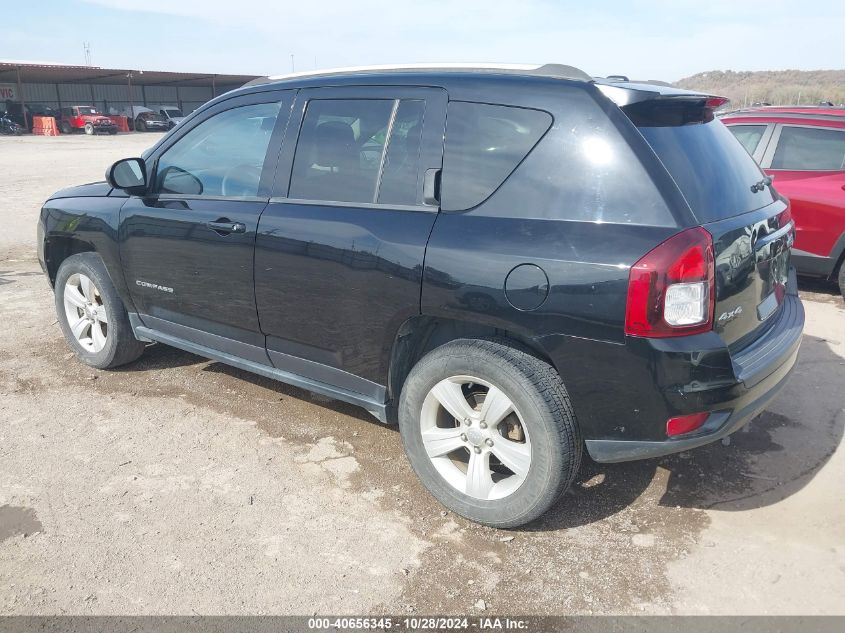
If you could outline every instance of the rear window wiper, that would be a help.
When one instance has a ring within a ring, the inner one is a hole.
[[[764,190],[768,186],[772,185],[773,179],[771,176],[766,176],[761,180],[750,187],[752,193],[756,193]]]

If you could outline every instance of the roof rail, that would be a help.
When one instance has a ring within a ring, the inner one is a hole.
[[[530,65],[522,64],[468,63],[414,63],[416,64],[382,65],[347,67],[298,72],[271,76],[251,82],[247,85],[255,85],[272,81],[338,74],[353,74],[373,72],[407,71],[420,70],[471,71],[475,70],[513,74],[520,74],[586,81],[592,81],[592,77],[576,67],[559,64]]]

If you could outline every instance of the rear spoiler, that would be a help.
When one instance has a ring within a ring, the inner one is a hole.
[[[597,79],[595,84],[599,90],[621,108],[646,101],[662,100],[676,102],[680,101],[689,102],[699,102],[704,106],[713,109],[720,107],[729,101],[726,97],[676,88],[664,82],[657,81],[625,82]]]

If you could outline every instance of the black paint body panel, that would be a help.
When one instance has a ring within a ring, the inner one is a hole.
[[[419,322],[443,322],[515,338],[550,360],[567,386],[584,437],[596,447],[596,456],[611,461],[647,455],[651,444],[667,447],[665,427],[668,417],[706,410],[725,412],[724,422],[735,408],[745,416],[784,380],[795,361],[804,314],[791,288],[775,316],[762,324],[737,319],[705,334],[669,339],[626,338],[624,327],[629,268],[644,254],[680,230],[698,224],[684,198],[640,134],[620,110],[590,82],[492,73],[423,72],[304,78],[236,90],[201,107],[144,155],[151,174],[158,156],[200,121],[232,106],[280,99],[284,106],[267,153],[258,197],[246,201],[127,196],[100,182],[61,191],[44,205],[39,230],[39,255],[46,270],[52,267],[50,241],[71,238],[100,254],[141,335],[358,404],[381,417],[400,392],[391,382],[391,362],[398,336]],[[630,149],[671,214],[662,226],[557,219],[554,209],[540,209],[532,187],[543,174],[514,171],[509,191],[465,211],[445,213],[421,204],[405,208],[288,200],[288,182],[305,95],[319,90],[327,94],[383,94],[428,90],[435,107],[426,110],[430,147],[421,168],[441,167],[443,134],[448,135],[446,99],[537,108],[558,116],[560,90],[578,91],[594,102]],[[707,226],[717,243],[717,256],[729,253],[717,287],[717,311],[737,304],[756,307],[784,277],[789,265],[787,238],[764,239],[777,232],[779,206],[774,206]],[[778,352],[747,377],[737,363],[759,340],[778,341]],[[218,235],[205,224],[225,217],[247,225],[243,234]],[[138,280],[174,289],[172,294],[136,284]],[[508,207],[518,191],[520,205]],[[518,268],[506,291],[504,281]]]

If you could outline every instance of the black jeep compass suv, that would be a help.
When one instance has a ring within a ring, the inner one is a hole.
[[[713,111],[724,99],[656,84],[595,79],[572,67],[549,65],[535,68],[403,68],[329,72],[264,81],[223,95],[204,105],[141,157],[118,161],[107,171],[107,181],[59,191],[43,206],[39,226],[39,256],[55,294],[61,328],[83,363],[105,369],[136,360],[149,342],[163,343],[364,407],[383,422],[398,423],[409,460],[425,487],[448,508],[475,521],[498,527],[515,527],[541,515],[573,481],[584,449],[598,462],[646,458],[693,448],[730,434],[761,411],[783,385],[796,361],[804,317],[789,259],[794,230],[788,205]]]

